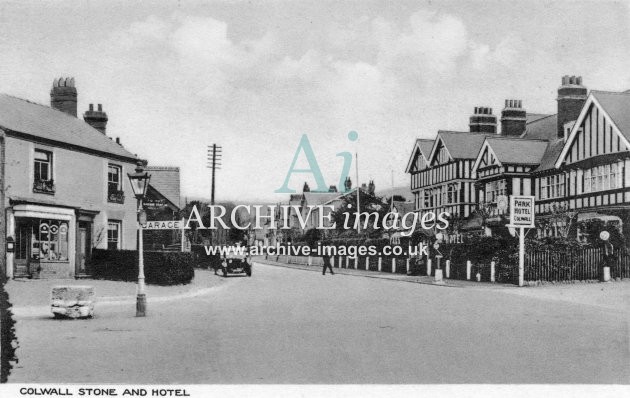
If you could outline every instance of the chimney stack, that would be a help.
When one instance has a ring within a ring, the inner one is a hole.
[[[557,138],[564,138],[565,134],[565,126],[568,122],[575,121],[578,117],[587,98],[587,88],[582,85],[582,76],[570,76],[566,75],[562,77],[562,85],[558,88],[557,107]]]
[[[77,92],[75,85],[74,78],[60,78],[54,80],[50,94],[51,100],[51,107],[66,113],[74,117],[77,117]]]
[[[470,116],[469,123],[470,132],[480,133],[497,134],[497,117],[493,113],[492,108],[486,107],[474,107],[474,114]]]
[[[102,104],[98,104],[97,110],[95,112],[93,104],[89,104],[89,109],[83,114],[84,121],[90,125],[94,128],[98,130],[103,134],[106,134],[106,127],[108,120],[107,114],[102,110]]]
[[[505,107],[502,111],[501,118],[501,134],[505,136],[519,136],[526,130],[526,112],[524,108],[522,108],[522,100],[505,100]]]

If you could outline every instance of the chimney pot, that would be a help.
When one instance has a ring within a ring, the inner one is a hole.
[[[51,107],[77,118],[77,91],[75,87],[73,78],[55,78],[53,82],[53,86],[50,92],[51,103]]]
[[[577,119],[586,101],[588,92],[586,87],[582,86],[582,76],[567,76],[563,77],[563,85],[558,88],[557,107],[557,138],[565,138],[565,127],[566,123],[573,121]]]
[[[508,136],[519,136],[526,130],[526,111],[522,107],[522,101],[520,100],[510,99],[512,100],[506,100],[506,106],[501,113],[501,135]]]
[[[108,117],[106,113],[102,111],[102,104],[97,104],[98,111],[94,113],[94,104],[89,104],[89,110],[84,113],[83,117],[84,121],[94,128],[100,132],[105,135],[106,133],[106,128],[108,120]]]

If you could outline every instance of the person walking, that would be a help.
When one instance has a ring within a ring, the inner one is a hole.
[[[323,258],[323,266],[322,275],[326,275],[326,271],[327,267],[330,271],[330,275],[334,275],[330,260],[330,256],[326,255],[324,255]]]

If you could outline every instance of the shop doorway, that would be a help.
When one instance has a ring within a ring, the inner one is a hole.
[[[75,273],[76,277],[85,277],[90,275],[89,262],[91,255],[91,232],[92,226],[90,222],[81,221],[78,223],[77,252],[76,271]]]

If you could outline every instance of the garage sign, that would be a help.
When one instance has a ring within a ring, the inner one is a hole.
[[[179,229],[183,229],[183,220],[167,220],[165,221],[148,221],[144,224],[141,225],[144,230],[158,230]]]

